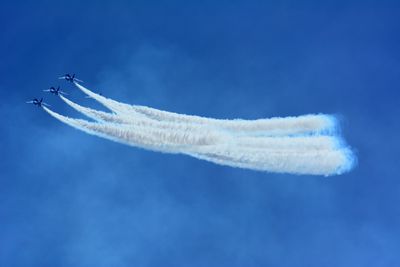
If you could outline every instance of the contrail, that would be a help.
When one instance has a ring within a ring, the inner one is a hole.
[[[234,138],[226,133],[202,127],[196,129],[188,127],[182,130],[185,127],[175,128],[168,128],[154,127],[147,125],[137,125],[109,123],[102,123],[90,122],[85,120],[69,118],[45,108],[49,114],[65,123],[76,128],[98,135],[106,135],[114,139],[118,139],[122,142],[137,145],[142,142],[157,148],[159,144],[166,145],[175,145],[181,147],[189,145],[192,146],[218,145],[226,143],[233,145],[250,148],[266,148],[270,150],[293,150],[297,151],[302,150],[327,150],[336,149],[337,143],[335,138],[327,136],[287,137],[238,137]],[[135,136],[139,136],[140,140],[138,142]]]
[[[59,96],[63,101],[70,106],[87,117],[99,122],[106,122],[113,123],[126,124],[126,126],[141,126],[149,128],[155,128],[173,130],[177,131],[196,132],[200,131],[204,133],[205,127],[197,124],[186,124],[153,120],[146,117],[140,116],[142,115],[136,116],[132,115],[128,117],[129,116],[121,116],[113,113],[109,113],[100,111],[82,106],[70,100],[63,96]],[[211,126],[210,129],[216,128]]]
[[[118,114],[122,117],[127,116],[128,118],[133,116],[144,115],[149,118],[156,120],[182,123],[183,122],[199,124],[206,124],[210,126],[214,126],[226,130],[232,130],[239,134],[241,133],[257,135],[268,135],[272,136],[281,135],[296,135],[322,133],[334,133],[337,127],[337,120],[332,116],[322,114],[316,115],[307,115],[296,117],[276,118],[252,120],[235,119],[231,120],[215,119],[189,115],[179,114],[171,112],[163,111],[143,106],[131,105],[120,103],[97,94],[75,82],[74,83],[81,91],[102,104],[109,109]]]
[[[354,157],[350,149],[344,146],[340,138],[328,132],[320,131],[334,126],[334,121],[330,116],[322,115],[315,115],[287,118],[271,119],[265,119],[257,121],[218,120],[194,116],[182,115],[161,111],[156,111],[156,117],[148,113],[137,112],[134,106],[123,104],[96,94],[76,83],[76,86],[115,113],[110,113],[99,111],[78,105],[65,97],[61,97],[63,101],[78,111],[97,122],[91,122],[84,120],[69,118],[55,112],[46,107],[42,107],[52,116],[69,125],[85,132],[118,142],[147,149],[169,153],[181,153],[219,164],[235,167],[274,172],[301,174],[326,175],[340,174],[351,169],[354,162]]]
[[[348,150],[325,150],[311,149],[307,151],[291,149],[287,150],[278,150],[275,148],[238,147],[233,141],[226,142],[223,136],[213,135],[200,136],[187,134],[182,134],[177,136],[173,133],[163,132],[153,130],[123,127],[108,123],[95,123],[77,119],[69,118],[54,112],[46,107],[43,107],[49,114],[63,122],[82,131],[114,141],[130,145],[152,150],[171,153],[181,153],[220,164],[229,166],[246,168],[265,171],[304,174],[324,175],[339,174],[346,171],[350,168]]]
[[[226,166],[246,168],[256,170],[273,172],[299,174],[323,175],[327,176],[336,174],[337,175],[349,171],[353,167],[354,161],[353,156],[351,151],[346,149],[339,150],[311,151],[285,151],[257,149],[239,149],[225,144],[225,146],[214,147],[212,152],[206,150],[208,148],[199,148],[197,152],[189,154],[194,157]]]
[[[85,107],[82,106],[72,101],[65,97],[60,94],[59,96],[63,101],[74,109],[92,119],[102,122],[104,122],[125,123],[125,121],[118,116],[112,113],[109,113]]]
[[[113,123],[105,123],[91,122],[80,119],[75,119],[64,116],[53,111],[46,107],[43,107],[51,116],[73,127],[86,132],[115,141],[152,150],[157,150],[165,152],[174,153],[174,149],[178,149],[186,147],[201,146],[221,143],[227,137],[215,131],[214,132],[210,132],[205,129],[202,135],[190,132],[191,131],[171,131],[167,129],[161,129],[139,126],[122,125]],[[181,151],[176,151],[176,153],[181,153]]]
[[[296,117],[276,118],[251,120],[237,119],[228,120],[208,118],[196,116],[179,114],[171,112],[163,111],[143,106],[130,106],[135,112],[140,113],[157,120],[165,120],[179,122],[186,122],[213,125],[228,130],[246,132],[250,132],[268,135],[290,135],[305,134],[328,131],[329,132],[336,128],[336,122],[332,117],[325,115],[308,115]]]
[[[296,136],[292,137],[278,136],[274,137],[264,136],[239,136],[237,138],[237,143],[239,146],[258,147],[263,147],[281,149],[302,149],[306,150],[313,149],[332,149],[339,146],[337,137],[328,136]],[[61,99],[70,106],[82,114],[99,122],[107,122],[125,124],[132,126],[141,126],[153,128],[166,129],[174,131],[200,132],[204,133],[205,126],[196,124],[192,125],[187,123],[175,123],[156,121],[140,117],[136,119],[133,115],[128,119],[115,115],[117,114],[108,113],[85,107],[82,106],[72,101],[61,95],[60,96]],[[215,127],[210,128],[216,130]]]

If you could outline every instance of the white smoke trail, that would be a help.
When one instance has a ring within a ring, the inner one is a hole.
[[[131,109],[131,106],[127,104],[121,103],[111,99],[105,97],[95,93],[86,88],[74,81],[74,83],[79,90],[80,88],[80,90],[91,98],[95,99],[97,101],[107,108],[116,113],[120,113],[124,110],[128,110]],[[139,113],[133,115],[140,115],[140,113]]]
[[[274,137],[264,136],[239,136],[236,137],[236,144],[239,146],[273,148],[281,150],[284,149],[308,150],[313,149],[333,149],[338,146],[338,141],[336,137],[328,136],[296,136],[292,137],[278,136]],[[175,123],[159,121],[155,121],[150,119],[140,117],[136,118],[132,116],[128,118],[119,116],[115,114],[108,113],[81,106],[63,96],[60,96],[63,101],[76,110],[88,117],[100,122],[105,122],[125,124],[128,126],[142,126],[148,129],[166,129],[170,131],[178,131],[174,134],[179,136],[179,132],[204,133],[206,126],[202,125],[185,123]],[[215,127],[211,127],[210,130],[217,130]],[[226,135],[225,139],[231,138],[230,136]]]
[[[351,168],[353,158],[350,150],[341,147],[335,136],[316,135],[308,136],[278,136],[270,137],[262,136],[258,137],[238,135],[235,131],[226,129],[222,131],[213,125],[209,125],[205,123],[182,122],[160,121],[140,116],[126,115],[131,112],[125,112],[124,108],[131,109],[124,105],[119,106],[112,102],[104,101],[107,105],[112,104],[122,110],[123,115],[104,113],[89,109],[76,104],[64,98],[65,102],[84,114],[102,122],[97,123],[65,117],[44,107],[49,114],[63,122],[88,133],[126,144],[153,150],[171,153],[183,153],[201,159],[224,165],[267,171],[306,174],[326,175],[339,174]]]
[[[228,120],[226,119],[217,119],[188,115],[179,114],[171,112],[163,111],[143,106],[131,106],[130,109],[137,113],[143,114],[150,118],[163,121],[165,120],[177,122],[183,122],[203,124],[213,125],[220,128],[228,130],[250,133],[249,132],[262,135],[291,135],[306,134],[320,132],[330,132],[336,128],[336,122],[332,117],[325,115],[307,115],[296,117],[275,118],[251,120],[237,119]]]
[[[101,111],[81,106],[82,105],[77,104],[72,101],[61,95],[59,95],[62,100],[67,104],[79,112],[94,120],[102,122],[124,123],[125,123],[125,121],[115,114]]]
[[[257,148],[253,149],[247,149],[232,147],[231,145],[215,146],[210,152],[208,148],[199,147],[196,152],[189,154],[194,157],[226,166],[246,168],[255,170],[284,173],[303,174],[322,175],[326,176],[336,174],[341,174],[350,170],[353,166],[354,159],[351,151],[347,149],[329,150],[311,150],[307,151],[285,150],[269,150]]]
[[[204,132],[205,127],[201,125],[195,124],[186,124],[166,122],[154,120],[141,116],[120,116],[113,113],[109,113],[100,111],[82,106],[70,100],[63,96],[60,96],[63,101],[70,106],[79,112],[86,116],[99,122],[108,122],[113,123],[126,124],[126,126],[137,126],[158,129],[167,129],[171,131],[175,131],[198,132]]]
[[[143,106],[131,105],[121,103],[104,97],[93,92],[79,84],[74,82],[77,87],[86,94],[122,117],[132,118],[132,116],[137,117],[140,115],[156,120],[170,122],[201,124],[218,127],[224,130],[234,131],[238,134],[245,134],[274,136],[279,135],[298,135],[322,133],[333,133],[336,129],[337,122],[334,117],[322,114],[316,115],[307,115],[296,117],[276,118],[252,120],[235,119],[231,120],[215,119],[196,116],[179,114],[155,109]]]
[[[73,127],[86,132],[115,141],[123,143],[148,149],[172,153],[181,153],[180,149],[187,147],[202,146],[222,143],[227,137],[215,131],[213,132],[204,130],[202,135],[188,131],[171,131],[167,129],[160,129],[148,127],[124,125],[112,123],[104,123],[90,122],[85,120],[66,117],[55,112],[46,107],[43,107],[45,111],[55,118]]]

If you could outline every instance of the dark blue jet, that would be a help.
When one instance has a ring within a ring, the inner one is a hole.
[[[48,89],[42,91],[46,92],[49,92],[56,95],[60,95],[61,94],[66,95],[68,94],[60,90],[60,86],[58,86],[57,89],[55,87],[51,87]]]
[[[43,98],[42,97],[39,101],[37,98],[35,98],[31,101],[27,101],[26,103],[35,105],[39,107],[46,106],[51,106],[47,104],[48,103],[43,102]]]
[[[70,74],[66,74],[63,76],[58,78],[61,79],[65,79],[67,81],[72,82],[70,83],[77,82],[83,82],[83,81],[76,78],[75,79],[75,74],[71,75]]]

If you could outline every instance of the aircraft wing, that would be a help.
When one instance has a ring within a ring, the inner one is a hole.
[[[31,104],[35,102],[33,101],[27,101],[26,103],[30,104],[29,103]]]
[[[46,92],[50,92],[52,90],[48,89],[46,89],[42,91]]]

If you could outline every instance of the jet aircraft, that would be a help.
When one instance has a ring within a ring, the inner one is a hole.
[[[39,101],[37,98],[35,98],[31,101],[27,101],[26,103],[35,105],[39,107],[46,106],[51,106],[47,104],[48,103],[43,102],[43,98],[42,97]]]
[[[66,95],[68,94],[60,90],[60,86],[57,87],[57,90],[56,88],[52,86],[53,87],[48,88],[50,89],[42,90],[45,92],[49,92],[56,95],[60,95],[61,94]]]
[[[75,74],[71,75],[70,74],[66,74],[63,76],[59,77],[59,79],[65,79],[67,81],[72,82],[70,83],[77,82],[83,82],[83,81],[76,78],[75,79]]]

